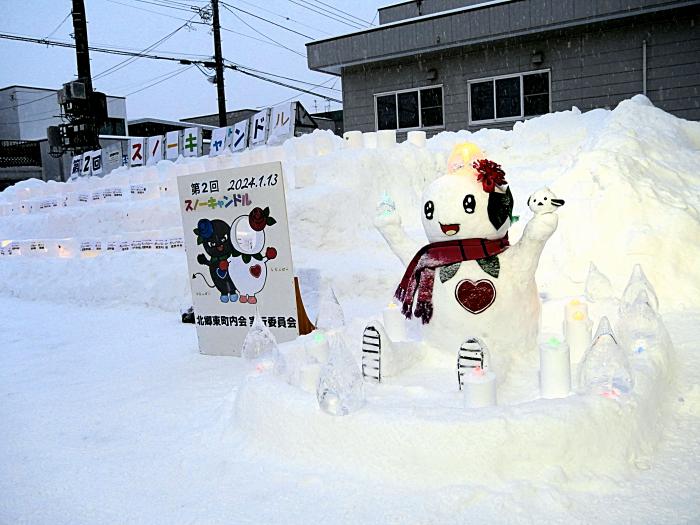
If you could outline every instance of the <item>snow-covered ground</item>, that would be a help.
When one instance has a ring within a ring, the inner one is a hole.
[[[391,195],[412,237],[422,241],[420,190],[440,174],[453,144],[472,139],[505,169],[521,220],[511,230],[511,241],[517,240],[530,214],[525,202],[532,191],[546,184],[567,201],[560,211],[559,229],[544,250],[537,278],[543,298],[543,329],[551,334],[561,326],[562,300],[582,293],[591,260],[611,281],[610,295],[620,295],[634,263],[641,262],[659,297],[661,313],[673,340],[675,368],[660,417],[646,419],[661,435],[648,458],[597,476],[568,476],[566,466],[552,465],[548,477],[519,476],[446,484],[371,474],[362,456],[338,459],[314,457],[313,439],[286,448],[290,456],[254,444],[236,428],[236,396],[250,369],[237,358],[200,356],[193,325],[180,324],[178,308],[190,302],[184,253],[180,249],[109,252],[96,257],[40,255],[0,255],[0,397],[0,494],[0,523],[533,523],[691,523],[700,521],[700,361],[698,339],[700,335],[700,223],[697,200],[700,189],[700,123],[680,120],[651,106],[644,97],[636,97],[609,111],[556,113],[517,124],[513,131],[442,133],[420,149],[406,142],[388,150],[344,148],[341,140],[320,132],[247,155],[172,163],[110,174],[105,180],[67,184],[22,183],[0,194],[0,246],[13,239],[24,252],[30,239],[43,241],[51,252],[59,239],[104,240],[172,237],[180,224],[172,180],[179,174],[280,158],[285,169],[293,255],[313,315],[315,291],[332,284],[348,319],[347,334],[356,338],[368,318],[375,317],[390,298],[403,269],[372,225],[376,204],[385,192]],[[87,205],[75,202],[76,194],[137,183],[160,189],[153,198],[101,200]],[[57,195],[67,195],[71,206],[27,211]],[[465,436],[465,443],[478,445],[478,436]],[[606,435],[596,439],[605,448]]]

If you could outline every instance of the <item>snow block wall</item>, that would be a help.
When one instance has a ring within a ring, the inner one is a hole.
[[[559,228],[544,250],[537,278],[541,292],[552,298],[581,294],[591,260],[619,289],[613,290],[618,296],[635,263],[641,263],[658,293],[663,311],[700,305],[700,245],[700,226],[697,198],[700,182],[700,123],[681,120],[656,108],[643,96],[636,96],[612,110],[595,110],[583,114],[575,108],[517,123],[512,131],[485,129],[476,132],[440,133],[423,147],[407,142],[396,145],[384,139],[373,147],[352,148],[327,131],[290,139],[282,145],[213,158],[180,158],[177,162],[161,161],[157,166],[118,170],[105,177],[66,183],[24,181],[0,193],[0,294],[84,303],[139,304],[174,310],[190,301],[184,252],[176,240],[182,236],[175,181],[178,175],[277,160],[283,161],[294,259],[298,274],[319,276],[315,283],[331,282],[341,302],[350,304],[351,315],[369,314],[390,299],[403,269],[372,225],[378,201],[390,194],[408,232],[423,244],[420,195],[426,184],[444,173],[449,152],[454,144],[468,139],[481,147],[488,157],[502,164],[515,199],[515,213],[522,219],[509,230],[514,243],[531,213],[526,204],[529,194],[546,185],[567,202],[560,210]],[[70,239],[75,252],[58,253],[59,239]],[[42,241],[43,250],[31,250],[31,241]]]

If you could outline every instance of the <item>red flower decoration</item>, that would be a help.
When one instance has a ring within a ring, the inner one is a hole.
[[[275,259],[277,255],[277,250],[273,247],[268,247],[266,251],[265,256],[270,260]]]
[[[496,186],[500,186],[506,184],[505,173],[499,164],[487,159],[481,159],[473,162],[472,166],[477,172],[477,181],[481,182],[485,192],[489,193],[493,192]]]
[[[262,231],[265,227],[267,218],[262,208],[256,207],[250,212],[249,217],[249,223],[251,227],[254,231]]]

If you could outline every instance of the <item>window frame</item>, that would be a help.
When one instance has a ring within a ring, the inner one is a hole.
[[[397,132],[404,132],[420,130],[433,130],[445,128],[445,115],[444,92],[443,84],[437,84],[428,86],[376,93],[373,95],[374,101],[375,131],[380,131],[378,127],[378,117],[377,98],[385,96],[394,95],[396,103],[396,119],[397,127],[392,129]],[[424,90],[437,89],[438,87],[441,92],[441,109],[443,122],[441,125],[424,127],[422,120],[422,105],[420,92]],[[398,127],[399,123],[399,108],[397,95],[403,93],[409,92],[416,92],[418,100],[418,111],[419,127],[408,127],[404,128]]]
[[[524,84],[523,77],[528,75],[548,73],[548,113],[552,113],[551,68],[544,69],[527,71],[513,74],[499,75],[468,80],[467,83],[468,105],[468,125],[507,122],[511,122],[533,118],[541,115],[524,116],[525,106]],[[518,78],[520,87],[520,116],[496,118],[497,106],[496,89],[495,84],[496,80],[505,79],[507,78]],[[471,84],[491,81],[493,88],[494,119],[472,120],[472,105]]]

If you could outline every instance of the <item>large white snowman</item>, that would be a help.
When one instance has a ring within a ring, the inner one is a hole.
[[[407,267],[395,295],[404,316],[421,320],[423,337],[417,342],[391,342],[381,323],[372,323],[365,331],[363,342],[363,368],[366,377],[378,378],[394,375],[419,361],[440,359],[455,366],[458,352],[469,348],[468,342],[479,341],[487,346],[491,361],[481,365],[492,368],[501,379],[506,377],[514,357],[536,351],[540,317],[540,304],[535,278],[539,257],[546,242],[556,229],[558,218],[552,211],[564,201],[557,200],[553,206],[534,208],[535,214],[525,227],[522,238],[510,247],[507,233],[512,221],[513,198],[500,166],[487,158],[475,144],[465,143],[456,146],[449,157],[447,173],[431,183],[422,194],[422,222],[429,244],[420,249],[404,233],[398,213],[385,211],[376,218],[375,224],[394,252]]]
[[[275,248],[269,247],[263,252],[265,245],[265,227],[273,225],[276,221],[269,216],[269,209],[254,208],[249,215],[242,215],[236,218],[231,225],[230,238],[233,249],[233,254],[228,260],[228,270],[235,287],[240,295],[239,302],[244,303],[257,304],[257,295],[265,286],[267,275],[267,261],[276,258],[277,252]]]

